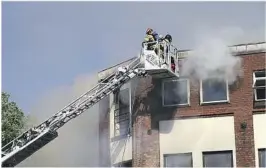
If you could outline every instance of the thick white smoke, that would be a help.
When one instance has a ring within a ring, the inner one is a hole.
[[[57,167],[58,166],[74,166],[72,167],[80,166],[84,167],[91,166],[98,166],[98,155],[99,157],[98,149],[99,137],[98,139],[99,131],[99,116],[97,103],[94,107],[85,112],[80,116],[74,119],[68,123],[58,130],[59,135],[56,139],[49,143],[27,159],[17,166],[29,167],[32,166],[50,167],[53,166]],[[92,88],[97,81],[96,74],[94,75],[84,75],[80,76],[76,79],[72,85],[68,86],[62,86],[54,89],[47,93],[43,97],[34,107],[31,113],[31,115],[38,119],[34,123],[34,125],[38,124],[46,119],[51,116],[63,107],[72,101],[80,95]]]
[[[186,58],[183,63],[181,69],[181,75],[186,76],[192,79],[192,81],[201,79],[203,80],[208,79],[214,77],[218,80],[222,80],[226,78],[229,84],[234,83],[237,79],[237,77],[242,75],[241,64],[241,58],[239,57],[233,56],[228,47],[239,35],[243,35],[241,31],[237,29],[227,29],[225,30],[221,30],[216,32],[212,32],[201,34],[196,42],[196,46],[193,50],[191,55]]]

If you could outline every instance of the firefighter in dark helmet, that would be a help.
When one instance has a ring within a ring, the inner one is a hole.
[[[171,67],[172,71],[174,71],[175,73],[176,68],[175,61],[174,57],[171,56],[170,61],[171,59]],[[167,43],[171,44],[172,40],[172,36],[169,34],[167,34],[164,39]],[[166,46],[166,54],[168,54],[169,50],[168,46]]]

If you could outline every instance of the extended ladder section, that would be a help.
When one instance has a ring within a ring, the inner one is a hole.
[[[131,79],[137,76],[145,77],[148,73],[159,78],[158,74],[165,74],[161,77],[177,77],[178,75],[175,70],[171,69],[171,62],[170,58],[175,56],[176,53],[171,53],[169,48],[167,54],[165,51],[162,55],[155,50],[149,50],[144,48],[139,56],[126,66],[121,66],[113,73],[109,76],[102,80],[93,88],[62,109],[51,117],[39,125],[28,130],[3,147],[2,148],[2,166],[7,167],[12,166],[12,167],[18,164],[58,136],[57,130],[69,121],[74,118],[78,116],[101,100],[106,96],[113,92]],[[163,44],[158,42],[154,45],[156,47],[164,45],[166,48],[166,45],[171,46],[165,43]],[[159,60],[159,56],[164,57]]]

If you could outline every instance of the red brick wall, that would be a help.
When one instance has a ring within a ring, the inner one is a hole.
[[[154,80],[149,77],[141,80],[136,92],[138,99],[133,111],[135,112],[134,116],[133,133],[133,167],[144,167],[146,166],[159,167],[159,127],[158,125],[160,120],[167,120],[179,117],[211,116],[224,115],[234,115],[235,121],[236,155],[237,167],[248,166],[255,166],[255,153],[254,146],[253,123],[253,106],[252,75],[253,70],[261,69],[265,69],[265,53],[257,53],[259,54],[247,55],[240,55],[243,60],[243,65],[244,75],[235,85],[230,87],[230,103],[222,104],[199,106],[200,98],[198,86],[191,86],[190,90],[191,94],[190,101],[191,103],[189,107],[184,107],[180,108],[172,107],[162,108],[161,91],[161,80]],[[247,127],[245,130],[241,129],[241,123],[247,123]]]
[[[159,139],[159,134],[158,130],[151,129],[153,125],[152,120],[150,104],[155,101],[151,98],[155,96],[150,94],[154,90],[151,77],[148,77],[144,79],[140,79],[137,89],[136,93],[137,99],[135,103],[135,107],[133,108],[134,114],[132,115],[137,117],[133,119],[133,135],[132,133],[133,139],[133,167],[159,167],[159,159],[160,155],[159,150],[159,144],[158,137]]]

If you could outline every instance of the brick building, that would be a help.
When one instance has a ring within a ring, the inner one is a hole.
[[[190,167],[203,167],[226,166],[241,167],[266,166],[266,132],[265,83],[266,79],[265,66],[265,61],[266,43],[262,43],[234,45],[230,47],[236,57],[242,57],[242,63],[243,75],[233,84],[229,85],[226,80],[209,84],[210,81],[198,81],[198,84],[191,84],[190,80],[185,78],[175,79],[152,79],[151,75],[146,78],[134,79],[120,88],[119,93],[115,93],[106,98],[99,103],[100,117],[100,155],[101,161],[100,166],[146,167],[169,167],[173,166]],[[128,64],[129,60],[118,65],[99,72],[99,77],[101,78],[123,64]],[[180,62],[188,57],[191,51],[181,51],[178,53]],[[178,92],[173,92],[173,88],[182,85],[182,98]],[[214,92],[220,94],[208,94]]]

